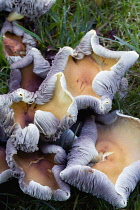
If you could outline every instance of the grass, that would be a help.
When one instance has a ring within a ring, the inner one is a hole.
[[[55,55],[60,47],[67,46],[75,47],[86,32],[92,29],[96,29],[101,38],[102,44],[108,48],[114,50],[134,50],[140,53],[140,33],[139,29],[140,21],[139,14],[140,16],[140,4],[139,0],[129,0],[127,1],[123,0],[119,1],[111,0],[101,5],[94,4],[94,1],[88,0],[81,0],[77,1],[71,0],[57,0],[57,2],[50,11],[49,13],[34,21],[34,23],[25,18],[24,23],[27,29],[35,33],[39,38],[37,37],[38,47],[47,59],[48,53],[47,49],[53,49]],[[13,180],[1,185],[0,196],[0,208],[2,205],[2,209],[27,210],[44,210],[48,209],[67,210],[84,210],[82,209],[91,210],[109,210],[116,209],[103,200],[94,197],[88,194],[81,192],[74,188],[72,188],[72,197],[66,202],[43,201],[32,198],[29,196],[22,193],[19,188],[16,180]],[[140,61],[138,60],[136,64],[128,71],[127,75],[129,86],[127,97],[124,99],[119,99],[118,95],[116,95],[116,99],[113,103],[113,109],[122,109],[124,113],[129,114],[135,117],[140,117]],[[10,71],[9,66],[3,54],[1,43],[0,46],[0,94],[8,92],[7,83],[9,76]],[[125,210],[136,210],[140,209],[140,184],[135,189],[131,194],[128,204]],[[0,26],[4,21],[5,13],[0,13]]]

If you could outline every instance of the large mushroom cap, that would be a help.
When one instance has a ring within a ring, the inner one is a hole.
[[[68,161],[67,166],[65,170],[61,172],[61,178],[70,184],[75,186],[79,189],[83,191],[104,199],[113,205],[122,208],[126,206],[128,198],[130,194],[134,189],[140,178],[139,173],[140,175],[140,120],[136,118],[129,116],[121,114],[118,112],[115,112],[100,116],[96,119],[98,120],[92,130],[85,125],[84,129],[87,133],[87,137],[82,134],[77,139],[73,145],[71,152],[68,155]],[[89,131],[93,137],[89,140]],[[88,146],[86,148],[85,146],[88,138]],[[93,138],[98,134],[96,140]],[[91,120],[90,125],[94,124]],[[96,132],[95,127],[98,127]],[[93,158],[93,154],[95,155]]]
[[[138,57],[137,53],[133,51],[112,51],[104,47],[99,44],[99,39],[95,31],[91,30],[85,35],[78,46],[74,50],[69,47],[65,47],[61,49],[56,55],[49,73],[48,76],[50,76],[58,72],[63,72],[66,79],[67,89],[75,99],[77,103],[79,109],[84,109],[90,106],[96,113],[101,114],[107,113],[111,108],[112,104],[112,100],[119,89],[123,82],[123,77],[126,71],[134,64]]]
[[[15,147],[22,150],[22,151],[29,152],[37,150],[37,146],[39,139],[40,133],[45,134],[46,139],[50,138],[54,140],[59,137],[62,132],[67,129],[76,121],[77,117],[77,107],[75,102],[73,98],[70,93],[66,89],[66,85],[64,75],[60,72],[42,83],[38,91],[36,92],[30,92],[24,89],[20,88],[10,93],[1,96],[1,105],[3,106],[5,105],[13,110],[13,116],[15,125],[13,127],[11,131],[11,138],[13,143]]]
[[[13,176],[17,177],[19,182],[20,187],[23,192],[39,199],[46,200],[50,200],[50,199],[62,201],[68,199],[70,195],[70,190],[68,185],[62,181],[59,175],[59,174],[65,167],[66,158],[66,154],[64,150],[59,146],[53,145],[45,145],[47,144],[42,145],[42,151],[40,150],[36,152],[30,153],[26,153],[19,150],[16,150],[11,141],[11,139],[9,139],[7,145],[6,156],[7,162],[11,170],[12,170]]]

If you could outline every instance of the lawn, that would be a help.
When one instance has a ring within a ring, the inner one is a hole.
[[[33,32],[36,39],[38,49],[42,52],[43,56],[51,62],[55,55],[62,46],[69,46],[73,48],[77,45],[86,32],[92,29],[95,29],[100,37],[101,44],[111,50],[134,50],[140,53],[140,32],[139,28],[140,24],[140,0],[126,0],[117,1],[113,0],[103,1],[102,5],[98,0],[98,4],[90,0],[81,0],[77,1],[71,0],[57,0],[55,5],[51,8],[49,12],[38,19],[32,21],[27,18],[23,19],[23,24],[26,29]],[[16,178],[6,183],[1,184],[0,193],[0,205],[2,209],[27,210],[49,210],[53,209],[62,210],[108,210],[117,209],[106,202],[91,195],[79,191],[73,187],[71,189],[71,198],[64,202],[44,201],[35,199],[22,193],[18,186]],[[119,109],[123,110],[124,114],[128,114],[138,118],[140,118],[140,61],[139,59],[132,68],[128,71],[126,76],[128,80],[129,86],[127,96],[120,100],[118,95],[116,93],[116,98],[113,102],[113,109]],[[2,45],[2,37],[0,40],[0,94],[8,93],[8,83],[10,68],[3,54]],[[140,185],[138,184],[133,193],[131,193],[126,210],[136,210],[140,209]],[[1,27],[7,15],[7,12],[0,12],[0,27]]]

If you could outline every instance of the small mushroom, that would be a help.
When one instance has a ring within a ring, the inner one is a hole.
[[[70,191],[69,187],[66,183],[62,181],[59,174],[65,168],[66,158],[66,153],[60,146],[43,144],[39,151],[31,153],[26,153],[16,149],[15,148],[12,143],[11,139],[9,139],[7,143],[6,156],[7,162],[11,170],[14,177],[18,178],[19,185],[22,191],[27,194],[42,200],[48,200],[52,199],[54,200],[63,201],[68,199],[70,195]]]
[[[18,56],[20,57],[24,57],[28,52],[31,48],[36,46],[36,43],[32,36],[28,34],[22,29],[16,25],[18,23],[15,21],[14,20],[11,24],[10,22],[6,20],[3,25],[1,31],[1,36],[3,36],[3,41],[2,41],[4,49],[4,51],[5,55],[9,62],[9,63],[13,63],[11,62],[16,60]]]
[[[111,108],[112,104],[112,100],[114,97],[116,92],[120,90],[120,85],[122,86],[123,81],[122,80],[126,71],[131,67],[138,58],[138,54],[133,51],[112,51],[103,47],[99,43],[99,39],[94,30],[90,30],[85,36],[80,43],[74,50],[69,47],[65,47],[60,50],[57,55],[56,55],[49,73],[48,76],[50,76],[58,72],[63,72],[66,79],[67,87],[68,90],[76,100],[79,109],[84,109],[90,106],[96,113],[101,114],[107,113]]]
[[[22,18],[25,16],[30,18],[33,19],[36,17],[39,17],[48,11],[52,6],[55,2],[55,0],[32,0],[28,1],[22,0],[5,0],[7,1],[1,0],[0,5],[0,11],[6,10],[5,11],[11,12],[7,18],[7,20],[12,22],[12,21],[21,19]]]
[[[35,48],[36,44],[35,40],[30,35],[26,33],[21,29],[17,26],[15,21],[12,23],[6,21],[3,26],[1,33],[2,33],[4,37],[3,39],[3,43],[5,55],[11,65],[10,68],[11,68],[11,72],[9,84],[9,92],[11,92],[15,90],[20,87],[30,91],[36,91],[43,80],[46,76],[48,72],[50,66],[48,61],[44,59],[39,50]]]
[[[68,161],[66,169],[60,173],[61,178],[65,181],[83,191],[91,194],[100,198],[104,199],[113,205],[119,208],[123,208],[127,205],[127,201],[131,192],[133,191],[140,178],[139,173],[140,175],[140,120],[136,118],[130,116],[124,115],[117,111],[115,115],[115,112],[104,115],[98,117],[95,125],[92,129],[88,128],[88,124],[85,124],[84,131],[85,129],[85,137],[83,134],[83,129],[80,137],[74,142],[73,147],[71,151],[68,155]],[[86,148],[87,140],[90,134],[92,136]],[[95,142],[94,136],[98,135]],[[92,125],[93,123],[93,119],[90,123]],[[96,132],[96,126],[97,128],[97,135]],[[95,155],[93,158],[94,153]]]

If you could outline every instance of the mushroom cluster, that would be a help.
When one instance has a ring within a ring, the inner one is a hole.
[[[92,30],[87,33],[76,48],[66,47],[61,48],[53,60],[52,65],[44,58],[36,47],[36,42],[32,37],[17,26],[15,19],[10,19],[11,13],[0,31],[3,36],[3,44],[5,56],[10,64],[10,69],[9,92],[0,96],[0,170],[0,183],[7,181],[11,177],[16,177],[23,192],[39,199],[46,200],[52,199],[62,201],[67,200],[70,196],[70,188],[69,184],[76,187],[80,190],[104,199],[113,205],[123,209],[127,204],[128,197],[133,190],[140,179],[140,120],[136,118],[122,114],[118,111],[110,112],[112,108],[112,102],[117,91],[122,98],[127,81],[124,76],[128,69],[135,63],[138,58],[138,54],[134,51],[112,51],[102,46],[99,41],[96,31]],[[8,0],[0,3],[3,9],[20,13],[27,16],[34,17],[35,14],[40,15],[49,9],[55,1],[33,1],[13,1]],[[85,117],[80,133],[76,137],[73,128],[78,124],[78,114],[81,110],[85,110],[90,109],[92,114]]]

